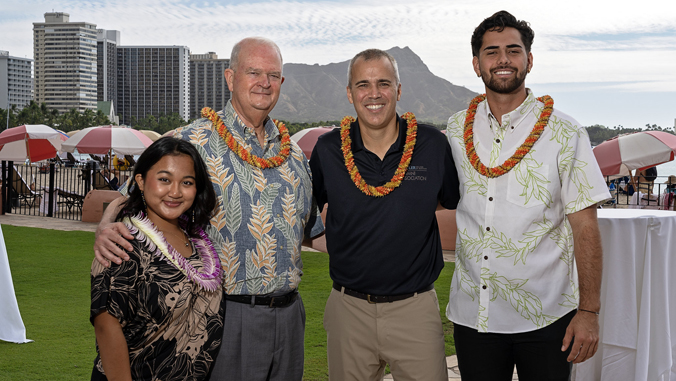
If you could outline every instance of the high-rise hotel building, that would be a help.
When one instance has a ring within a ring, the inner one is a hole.
[[[47,107],[56,109],[63,114],[73,108],[81,112],[87,109],[97,110],[97,39],[96,24],[84,22],[70,22],[68,13],[58,12],[44,13],[45,23],[33,23],[34,39],[34,57],[35,73],[34,77],[35,99],[37,103],[46,103]]]
[[[138,120],[150,115],[157,117],[161,114],[168,115],[177,112],[183,119],[188,120],[190,100],[189,87],[189,73],[190,69],[189,60],[190,53],[188,47],[182,46],[117,46],[117,101],[115,106],[120,117],[120,123],[130,124],[132,115]]]
[[[32,71],[33,59],[23,58],[10,56],[8,51],[0,51],[0,108],[7,109],[13,105],[17,105],[17,110],[21,110],[25,106],[33,99],[33,86]]]
[[[115,101],[117,94],[117,58],[116,49],[120,42],[120,32],[116,30],[97,29],[97,101]]]
[[[230,98],[230,93],[224,76],[224,72],[229,66],[230,59],[218,59],[216,52],[210,52],[206,54],[190,54],[190,117],[194,119],[201,117],[201,109],[204,107],[209,107],[217,111],[223,110],[225,106]]]

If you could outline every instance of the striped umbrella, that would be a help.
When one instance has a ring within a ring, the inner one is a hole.
[[[335,128],[339,128],[334,126],[328,127],[319,127],[307,128],[297,132],[290,138],[297,143],[307,158],[310,159],[311,155],[318,138],[322,135],[333,130]]]
[[[638,132],[619,136],[608,140],[595,147],[593,151],[603,175],[608,176],[618,175],[625,176],[630,175],[630,171],[636,169],[643,169],[674,160],[676,149],[676,135],[660,131],[642,131]]]
[[[148,146],[152,144],[152,140],[139,131],[130,128],[108,125],[86,128],[78,132],[71,137],[62,145],[62,149],[67,152],[74,152],[75,148],[80,153],[84,153],[104,155],[111,152],[121,156],[126,155],[137,155],[142,153]]]
[[[23,161],[27,159],[33,162],[54,158],[60,149],[62,144],[68,137],[47,125],[24,125],[7,129],[0,134],[0,160],[15,161]]]

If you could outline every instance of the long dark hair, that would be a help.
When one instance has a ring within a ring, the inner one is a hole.
[[[167,155],[178,155],[185,154],[193,160],[194,165],[196,188],[197,192],[191,208],[184,213],[188,218],[186,229],[191,235],[196,235],[196,227],[204,227],[208,224],[216,206],[216,196],[210,181],[206,165],[193,145],[186,141],[170,137],[164,137],[157,140],[142,153],[135,165],[127,200],[123,203],[115,220],[119,221],[126,216],[133,216],[142,211],[145,213],[145,207],[142,197],[142,193],[134,179],[138,173],[145,179],[149,169]],[[193,220],[193,210],[194,212],[194,223]]]

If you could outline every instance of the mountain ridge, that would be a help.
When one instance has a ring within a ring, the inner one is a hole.
[[[281,89],[280,99],[271,114],[274,118],[296,123],[339,120],[346,115],[356,116],[354,108],[347,99],[346,93],[348,60],[325,65],[288,63],[284,65],[285,81]],[[402,96],[397,105],[397,111],[400,115],[408,111],[413,112],[420,122],[443,124],[456,112],[467,108],[469,101],[478,94],[462,86],[455,85],[448,81],[433,74],[421,58],[408,47],[394,47],[386,51],[397,60],[402,87]]]

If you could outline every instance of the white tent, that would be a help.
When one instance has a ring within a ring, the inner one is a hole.
[[[26,339],[26,331],[19,310],[14,290],[4,238],[0,227],[0,340],[17,343],[25,343],[34,341]]]

